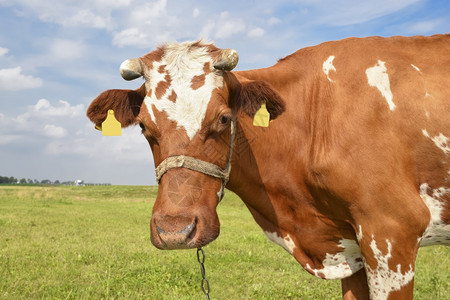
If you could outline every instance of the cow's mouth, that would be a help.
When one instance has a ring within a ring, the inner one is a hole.
[[[183,217],[171,217],[168,216],[160,218],[152,218],[151,225],[151,241],[154,246],[160,249],[166,250],[181,249],[188,249],[202,247],[214,240],[219,235],[219,230],[202,230],[197,218],[189,220]]]
[[[167,232],[162,228],[156,225],[156,230],[159,238],[165,250],[166,249],[173,249],[186,248],[190,248],[190,245],[195,244],[193,237],[195,236],[196,228],[196,222],[192,222],[180,231],[172,232]]]

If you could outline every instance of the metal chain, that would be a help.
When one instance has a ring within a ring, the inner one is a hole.
[[[210,288],[208,279],[206,277],[205,272],[205,268],[204,264],[205,260],[205,254],[202,248],[201,247],[197,249],[197,259],[200,265],[202,277],[201,286],[203,292],[206,296],[206,299],[209,300],[210,298],[209,299]]]

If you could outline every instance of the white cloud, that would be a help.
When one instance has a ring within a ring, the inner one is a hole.
[[[41,99],[34,105],[28,106],[26,113],[21,114],[14,118],[12,118],[10,122],[16,127],[22,130],[42,130],[42,122],[50,122],[54,123],[57,122],[63,124],[73,122],[70,120],[84,115],[84,104],[72,105],[66,101],[61,100],[55,105],[51,104],[47,99]]]
[[[32,88],[37,88],[43,86],[43,80],[39,78],[28,75],[22,74],[22,69],[19,65],[19,67],[12,68],[0,69],[0,90],[4,90],[15,91]]]
[[[48,100],[44,99],[40,99],[34,106],[31,106],[30,112],[36,115],[42,116],[59,117],[75,117],[81,115],[84,111],[84,105],[80,104],[72,106],[66,101],[62,100],[58,101],[58,105],[52,105]]]
[[[86,9],[84,10],[79,10],[76,14],[66,21],[66,25],[79,26],[97,28],[99,29],[106,28],[108,29],[112,27],[112,21],[110,16],[103,17],[95,14],[90,10]]]
[[[213,20],[208,20],[203,26],[198,36],[199,38],[203,38],[207,39],[211,37],[212,37],[212,33],[214,29],[215,25],[215,21]]]
[[[51,44],[49,49],[50,53],[50,58],[54,60],[61,60],[74,59],[79,58],[84,56],[85,50],[83,43],[78,41],[63,39],[55,39]]]
[[[195,18],[199,16],[200,14],[200,10],[198,8],[194,8],[193,13],[193,17]]]
[[[223,12],[220,14],[220,18],[217,24],[216,29],[214,34],[214,38],[219,39],[225,39],[230,37],[237,33],[239,33],[245,30],[246,29],[246,25],[244,21],[243,20],[239,18],[232,18],[228,12]]]
[[[159,0],[155,2],[146,3],[142,5],[139,5],[136,9],[132,11],[131,15],[131,19],[135,22],[147,24],[151,24],[154,19],[157,19],[167,15],[166,7],[167,5],[167,0]]]
[[[22,138],[20,135],[14,134],[2,134],[0,131],[0,145],[7,145],[18,141]]]
[[[90,139],[86,139],[86,135],[81,139],[74,134],[85,126],[83,125],[89,122],[84,115],[84,109],[82,104],[72,105],[65,101],[51,102],[45,99],[41,99],[34,104],[25,108],[25,112],[21,114],[11,116],[6,113],[0,116],[0,147],[2,155],[13,161],[9,164],[4,166],[10,167],[14,165],[14,161],[22,160],[21,172],[33,172],[33,168],[37,168],[36,166],[40,164],[44,165],[49,163],[49,158],[52,163],[58,163],[60,168],[64,165],[66,160],[75,157],[79,158],[82,155],[77,151],[81,147],[88,150],[96,142]],[[28,168],[24,166],[28,164],[35,166]],[[58,156],[62,161],[57,162]],[[74,175],[66,174],[69,178]],[[91,131],[95,130],[91,126]],[[106,145],[104,149],[109,149]],[[66,165],[65,168],[71,168]]]
[[[9,49],[2,47],[0,47],[0,57],[1,57],[5,55],[9,52]]]
[[[115,34],[114,35],[112,43],[117,46],[119,47],[123,47],[128,45],[143,46],[147,46],[148,44],[148,36],[137,28],[130,28],[123,30]]]
[[[82,27],[106,29],[111,29],[113,25],[111,14],[112,10],[129,6],[132,0],[119,0],[115,1],[107,0],[86,0],[72,1],[48,0],[44,1],[36,0],[14,0],[14,4],[20,5],[20,9],[15,12],[25,17],[30,16],[37,17],[42,21],[50,23],[54,23],[69,27]]]
[[[48,124],[44,126],[44,135],[54,138],[62,138],[66,136],[67,134],[67,130],[64,128],[63,127],[50,124]]]
[[[120,21],[120,26],[117,26],[122,30],[114,31],[112,44],[119,47],[130,46],[149,49],[159,44],[175,40],[186,32],[191,24],[188,25],[180,20],[173,11],[168,12],[167,5],[167,0],[156,1],[133,6],[123,17]]]
[[[326,1],[314,3],[313,7],[314,7],[318,14],[317,22],[321,24],[326,24],[334,26],[343,26],[363,23],[374,19],[388,15],[405,8],[413,4],[423,1],[424,0],[399,0],[395,1],[389,0],[369,1],[350,0],[343,5],[340,1]]]
[[[279,24],[281,21],[280,19],[275,17],[271,17],[268,22],[268,24],[272,26],[273,25]]]
[[[113,161],[120,157],[120,161],[137,161],[144,162],[147,166],[151,166],[152,158],[151,152],[145,139],[138,128],[126,128],[122,129],[122,135],[117,137],[103,136],[101,132],[94,129],[91,123],[85,122],[86,126],[82,129],[83,134],[80,134],[57,139],[53,139],[46,144],[45,153],[51,155],[75,155],[85,157],[96,157],[96,160],[106,160]]]
[[[258,27],[253,29],[248,32],[248,36],[252,38],[256,38],[264,36],[265,32],[264,29]]]
[[[437,19],[435,20],[429,20],[416,23],[408,26],[408,30],[413,33],[418,34],[418,33],[423,34],[431,33],[444,24],[447,20],[441,19]]]

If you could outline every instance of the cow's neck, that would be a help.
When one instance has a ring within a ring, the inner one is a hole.
[[[293,135],[299,137],[301,133],[297,123],[292,120],[289,110],[291,106],[289,98],[281,94],[286,102],[286,111],[266,128],[253,126],[253,119],[244,113],[238,113],[237,120],[237,130],[232,163],[232,168],[229,189],[233,191],[240,196],[253,213],[257,211],[266,219],[273,223],[277,223],[272,201],[270,195],[275,189],[283,187],[284,192],[288,192],[286,178],[295,178],[289,176],[291,172],[295,172],[287,162],[293,163],[297,166],[301,160],[302,145],[295,145],[294,139],[289,137]],[[290,84],[286,80],[273,75],[277,70],[276,66],[269,68],[235,73],[238,77],[250,80],[260,80],[266,82],[279,91],[285,91],[290,89],[282,85]],[[257,218],[254,213],[255,219],[260,223]]]
[[[286,102],[286,111],[277,119],[269,124],[269,128],[254,127],[251,118],[244,114],[239,114],[235,147],[233,156],[230,181],[227,187],[238,195],[248,207],[257,222],[271,239],[280,244],[295,256],[302,265],[312,264],[311,257],[304,252],[314,253],[314,249],[309,249],[308,240],[313,231],[320,234],[322,230],[331,233],[337,224],[323,224],[323,214],[312,199],[317,196],[312,194],[311,184],[314,180],[311,171],[311,156],[319,150],[312,149],[313,139],[320,135],[310,122],[309,110],[314,109],[314,103],[307,102],[314,96],[315,101],[323,97],[321,88],[317,85],[313,86],[313,90],[304,90],[299,94],[300,79],[292,80],[296,75],[283,74],[292,78],[289,82],[271,75],[271,68],[250,72],[238,73],[249,79],[264,80],[279,91],[283,91],[281,95]],[[290,94],[289,84],[297,84],[296,95]],[[290,251],[291,246],[295,244],[295,254]],[[316,114],[321,114],[315,109]]]

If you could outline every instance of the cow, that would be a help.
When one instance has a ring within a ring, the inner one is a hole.
[[[150,222],[151,242],[159,249],[199,248],[218,238],[220,226],[216,209],[226,188],[238,194],[269,239],[284,248],[312,275],[325,279],[341,279],[343,299],[412,299],[416,256],[420,246],[450,245],[450,164],[450,34],[433,36],[348,38],[301,49],[266,68],[233,72],[238,62],[238,53],[232,49],[221,49],[204,41],[168,43],[141,57],[125,60],[119,68],[125,81],[143,77],[144,83],[135,90],[109,90],[100,94],[88,107],[87,116],[98,127],[105,120],[108,110],[112,109],[122,126],[139,125],[152,150],[159,187]],[[254,120],[263,108],[270,114],[268,123],[254,127]]]

